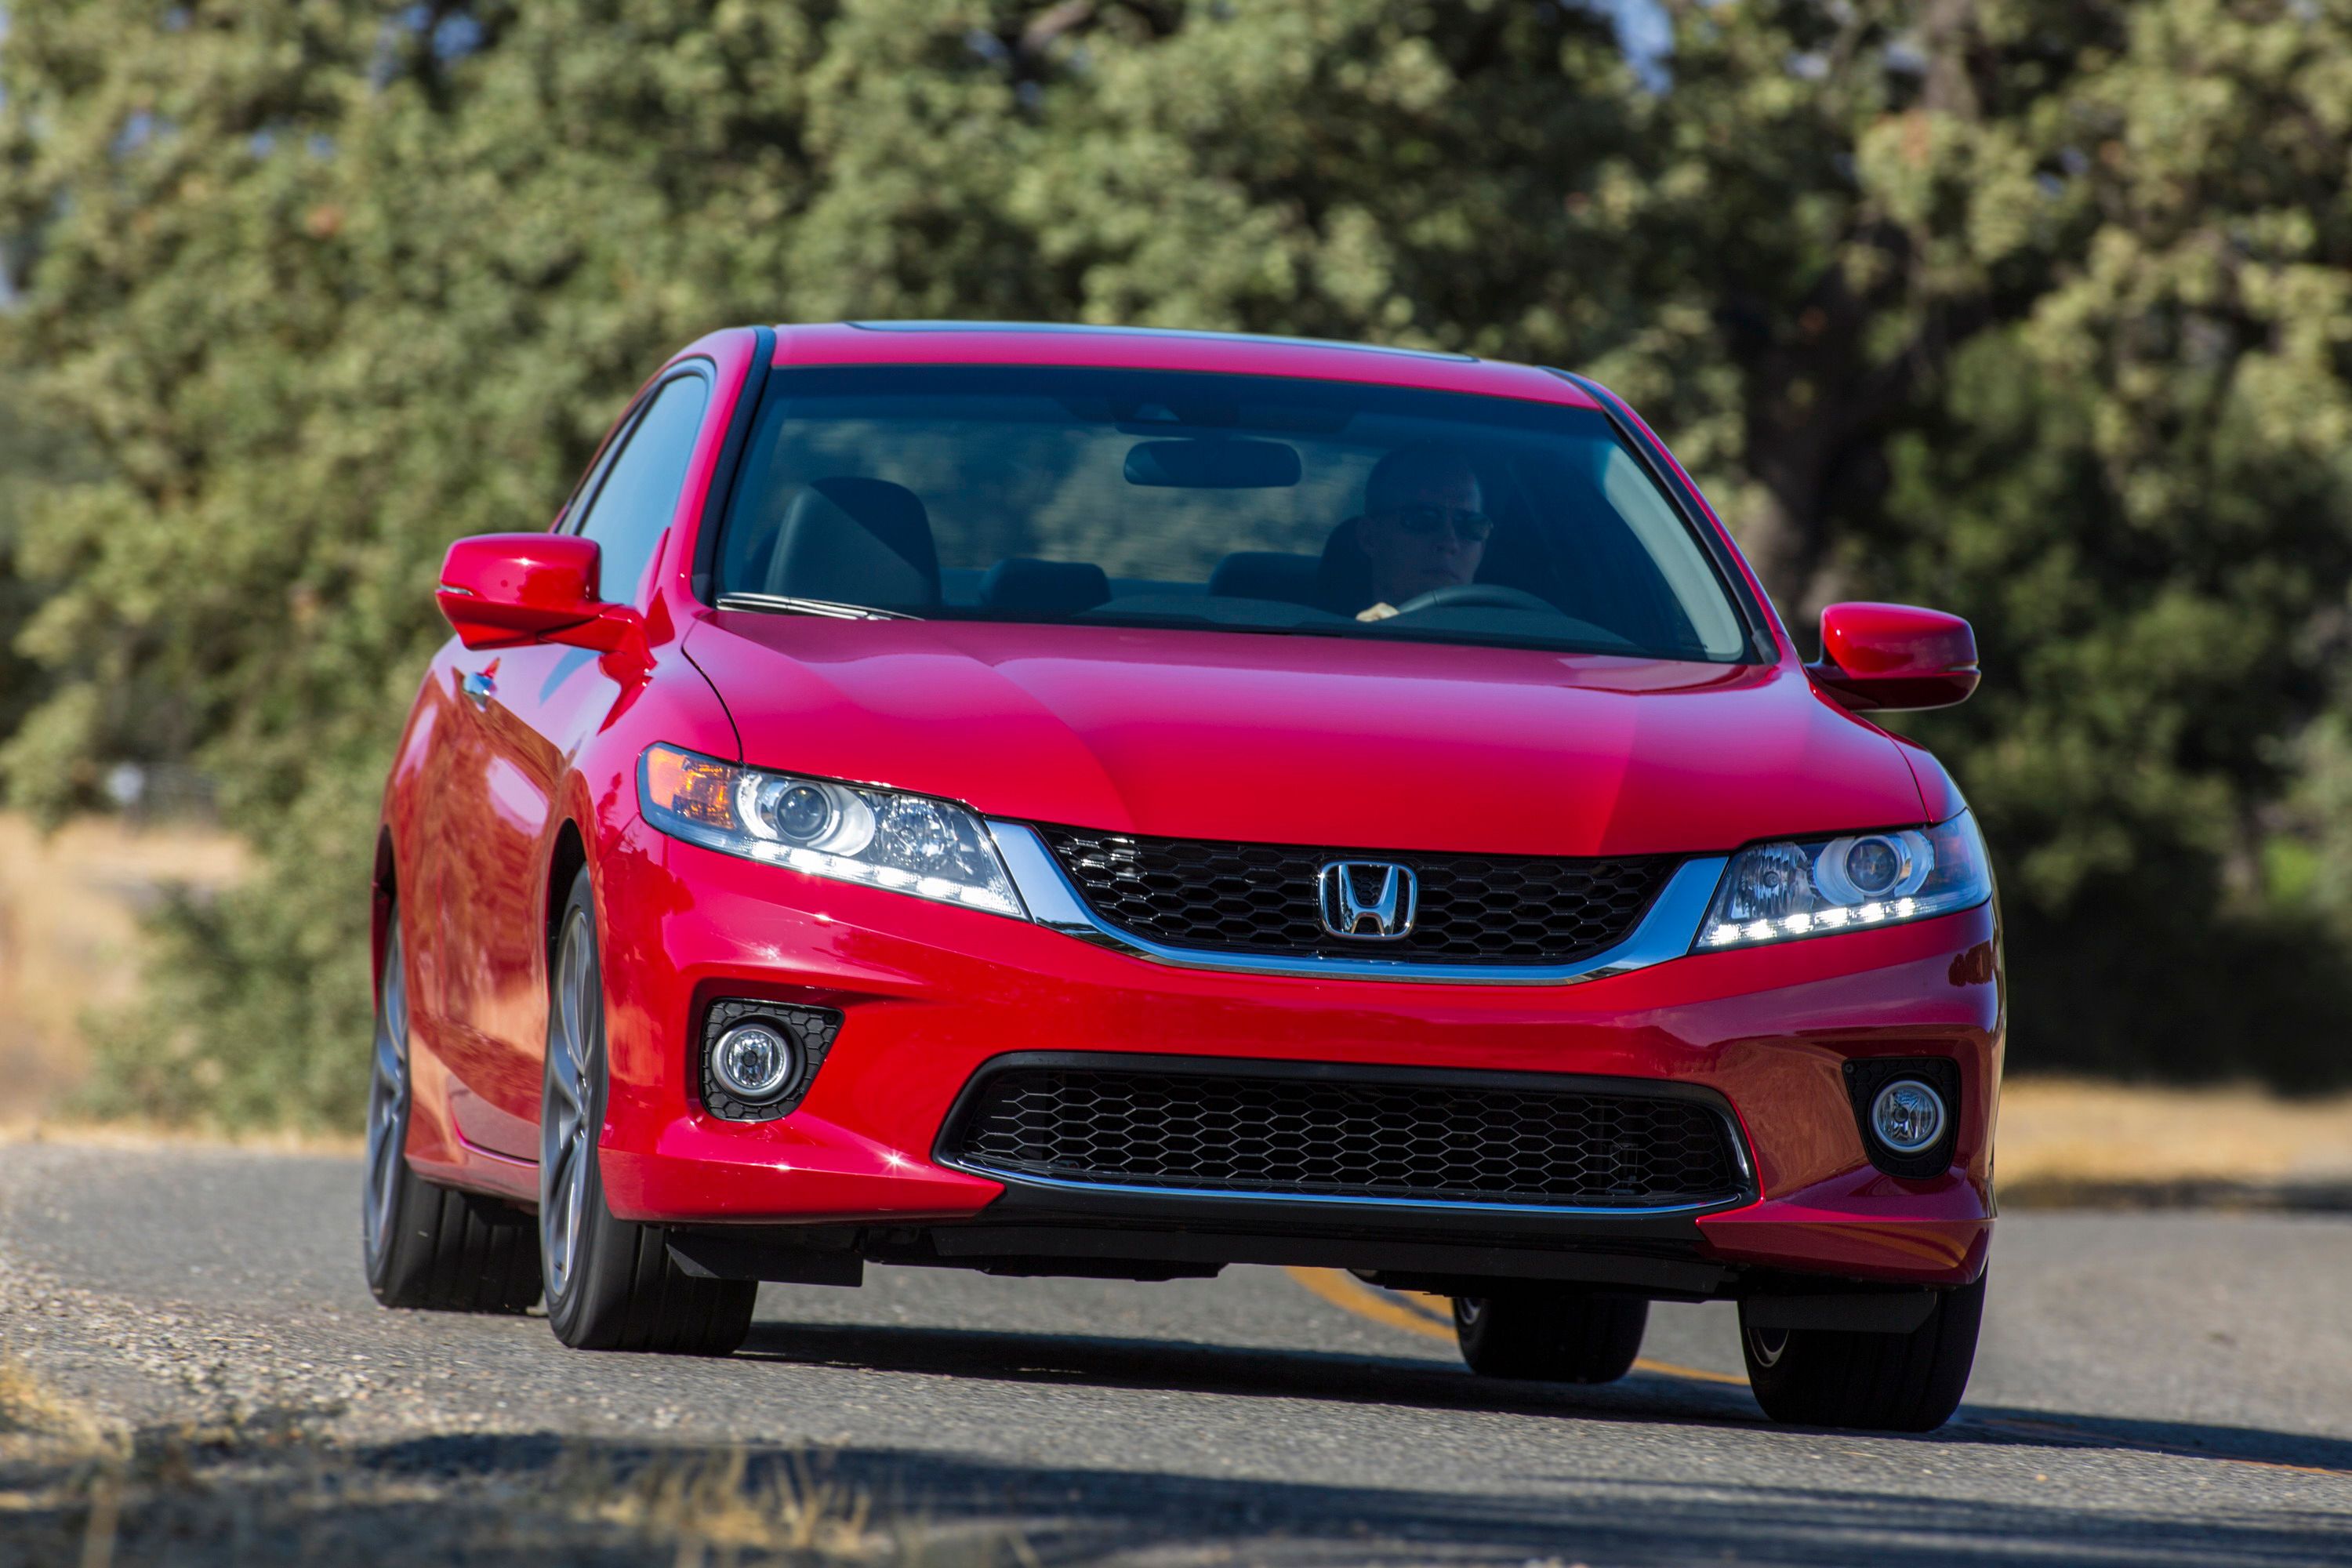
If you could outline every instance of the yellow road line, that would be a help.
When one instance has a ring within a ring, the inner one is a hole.
[[[1314,1294],[1362,1318],[1452,1343],[1455,1338],[1450,1302],[1444,1298],[1419,1293],[1390,1291],[1367,1284],[1343,1270],[1292,1267],[1286,1270],[1292,1278]],[[1641,1357],[1633,1363],[1634,1370],[1692,1381],[1746,1387],[1748,1378]]]
[[[1341,1270],[1291,1266],[1286,1272],[1313,1294],[1356,1315],[1392,1327],[1452,1342],[1454,1335],[1450,1325],[1441,1326],[1429,1316],[1390,1293],[1380,1291]]]
[[[1294,1267],[1286,1270],[1296,1281],[1319,1298],[1367,1320],[1452,1343],[1455,1338],[1450,1304],[1445,1298],[1420,1293],[1393,1291],[1369,1285],[1343,1270]],[[1971,1423],[1982,1428],[2032,1440],[2057,1439],[2085,1447],[2120,1448],[2173,1458],[2197,1458],[2336,1479],[2352,1476],[2347,1469],[2258,1459],[2102,1434],[2055,1422],[2013,1417],[1974,1417]],[[1686,1380],[1747,1387],[1748,1378],[1643,1358],[1633,1363],[1635,1370]]]
[[[1690,1367],[1644,1357],[1635,1359],[1633,1369],[1672,1377],[1744,1388],[1748,1387],[1748,1380],[1745,1374],[1731,1374]]]

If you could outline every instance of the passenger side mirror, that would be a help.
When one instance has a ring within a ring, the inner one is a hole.
[[[477,535],[454,542],[446,558],[435,596],[465,647],[480,650],[550,640],[608,651],[620,646],[639,618],[634,610],[598,599],[600,548],[593,541],[569,535],[537,533]]]
[[[1821,619],[1822,660],[1806,668],[1814,683],[1843,707],[1855,711],[1916,710],[1956,705],[1972,693],[1981,679],[1972,629],[1965,619],[1930,609],[1883,603],[1848,602],[1827,605]]]

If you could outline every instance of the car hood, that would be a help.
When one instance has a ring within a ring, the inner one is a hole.
[[[714,684],[738,727],[746,763],[961,800],[986,815],[1142,835],[1403,850],[1584,856],[1729,849],[1754,838],[1918,823],[1924,807],[1912,771],[1891,738],[1834,706],[1793,667],[1725,666],[1520,650],[1202,631],[930,621],[856,622],[734,611],[715,613],[690,628],[685,652]]]

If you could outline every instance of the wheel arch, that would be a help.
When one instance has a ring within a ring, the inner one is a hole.
[[[371,879],[371,953],[370,974],[375,994],[372,999],[380,1003],[383,960],[391,934],[392,913],[398,895],[398,870],[394,837],[389,824],[379,824]]]
[[[558,828],[549,859],[548,878],[543,898],[542,953],[551,967],[560,924],[573,880],[588,863],[586,840],[576,820],[567,816]]]

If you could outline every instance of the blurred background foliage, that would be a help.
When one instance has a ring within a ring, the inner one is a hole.
[[[1834,596],[1924,601],[1975,621],[1989,679],[1969,706],[1905,724],[1945,755],[1993,837],[2010,928],[2013,1067],[2310,1086],[2352,1079],[2352,706],[2344,683],[2352,545],[2352,0],[1262,0],[534,1],[529,5],[14,0],[0,58],[0,771],[14,802],[54,817],[86,805],[120,761],[200,766],[266,870],[220,900],[166,910],[148,1005],[106,1030],[110,1103],[151,1114],[349,1125],[362,1092],[369,832],[389,750],[424,662],[444,635],[428,594],[449,538],[542,524],[633,386],[675,347],[719,323],[864,316],[1080,320],[1362,338],[1585,368],[1625,392],[1698,471],[1811,651],[1810,616]]]

